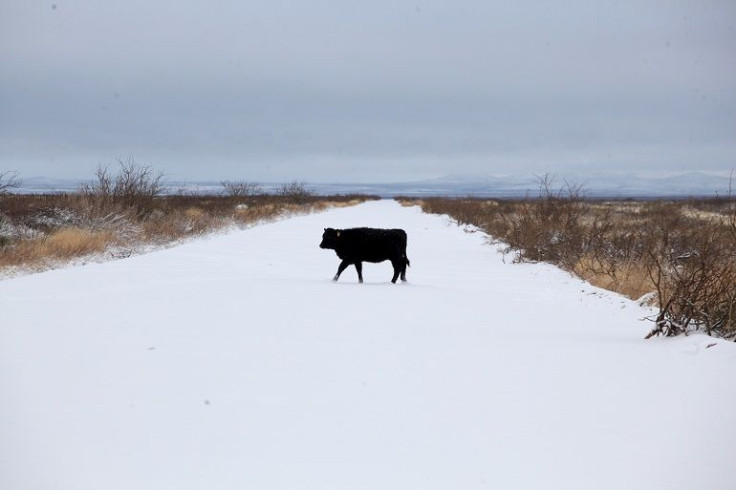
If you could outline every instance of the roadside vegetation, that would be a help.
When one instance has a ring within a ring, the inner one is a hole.
[[[78,192],[58,194],[22,194],[9,192],[22,186],[16,172],[0,173],[0,274],[46,270],[77,260],[120,258],[154,247],[166,246],[188,238],[231,227],[243,227],[289,215],[320,211],[329,207],[353,205],[376,197],[361,195],[324,196],[313,195],[301,181],[284,184],[273,193],[266,193],[258,183],[245,181],[222,181],[222,191],[215,195],[191,193],[183,190],[167,195],[163,175],[152,168],[129,160],[110,166],[99,166],[93,180],[80,186]]]
[[[524,199],[433,198],[419,200],[407,198],[400,200],[406,204],[419,204],[425,212],[447,215],[458,225],[474,225],[488,234],[518,262],[550,262],[594,284],[657,307],[659,312],[652,319],[654,326],[647,338],[658,335],[669,336],[698,331],[736,341],[736,199],[731,195],[706,199],[665,200],[645,201],[587,199],[581,187],[566,184],[555,189],[549,176],[540,179],[539,195]]]

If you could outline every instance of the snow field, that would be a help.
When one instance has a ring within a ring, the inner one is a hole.
[[[650,312],[617,295],[596,289],[549,265],[505,262],[481,233],[467,233],[445,220],[387,200],[277,222],[119,261],[60,270],[0,282],[0,489],[468,489],[474,488],[651,489],[733,489],[732,464],[736,457],[736,382],[731,374],[736,360],[736,345],[700,335],[643,341],[652,324],[640,320]],[[339,258],[318,247],[323,227],[367,226],[404,228],[409,234],[407,284],[391,285],[391,263],[364,264],[362,286],[352,266],[333,284]]]

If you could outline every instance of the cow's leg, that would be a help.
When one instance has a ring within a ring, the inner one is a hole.
[[[362,271],[362,263],[361,261],[357,261],[354,263],[358,276],[359,282],[362,283],[363,283]]]
[[[402,261],[401,271],[400,275],[401,281],[407,281],[406,276],[407,261],[405,257]]]
[[[394,271],[394,273],[391,282],[395,284],[399,276],[401,271],[401,267],[400,260],[391,260]]]
[[[340,264],[337,271],[336,275],[333,277],[333,281],[337,281],[342,272],[344,271],[351,262],[346,260],[343,260]]]

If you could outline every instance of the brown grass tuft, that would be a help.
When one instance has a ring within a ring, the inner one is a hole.
[[[108,231],[93,231],[77,228],[59,229],[52,233],[38,245],[36,253],[40,256],[58,259],[68,259],[90,254],[103,252],[115,242],[115,237],[113,233]]]
[[[617,292],[631,299],[636,300],[655,290],[655,286],[652,281],[646,268],[642,264],[635,262],[630,262],[618,265],[614,271],[604,272],[602,264],[598,263],[592,257],[584,257],[575,266],[573,271],[584,280],[598,287]]]
[[[111,231],[93,231],[77,228],[66,228],[54,231],[42,238],[22,240],[12,245],[0,249],[0,263],[4,266],[26,266],[34,268],[39,267],[42,263],[50,261],[65,261],[97,253],[102,253],[116,244],[116,237]]]

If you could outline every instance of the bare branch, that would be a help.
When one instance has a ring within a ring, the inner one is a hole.
[[[225,180],[220,182],[224,188],[224,192],[228,195],[233,197],[246,198],[260,196],[264,194],[264,192],[260,184],[258,183],[241,180],[233,181]]]
[[[0,195],[8,193],[10,189],[20,188],[22,181],[18,177],[18,171],[0,171]]]

